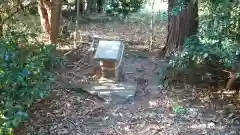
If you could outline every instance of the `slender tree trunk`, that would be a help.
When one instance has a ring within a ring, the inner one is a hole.
[[[42,26],[44,34],[47,36],[49,41],[53,44],[57,44],[57,39],[59,35],[60,18],[61,6],[61,0],[39,0],[38,7],[38,9]]]
[[[80,7],[80,0],[76,0],[77,2],[77,10],[76,19],[75,26],[74,39],[74,47],[75,49],[77,45],[77,41],[79,38],[80,37],[78,31],[79,33],[78,29],[79,31],[79,24],[80,10],[79,11]]]
[[[151,6],[152,6],[151,20],[150,24],[151,34],[150,44],[149,48],[151,52],[153,50],[154,40],[154,35],[155,37],[154,30],[154,25],[155,21],[154,14],[155,16],[154,8],[155,0],[152,0]]]
[[[60,31],[60,22],[61,6],[61,1],[63,0],[52,0],[51,15],[51,21],[50,19],[51,23],[50,22],[51,26],[51,30],[50,39],[51,43],[56,44],[57,44],[58,39]]]
[[[51,32],[49,31],[51,30],[50,25],[49,14],[50,16],[50,11],[49,7],[50,9],[49,5],[50,7],[50,1],[48,4],[47,1],[43,0],[39,0],[38,3],[39,1],[38,6],[38,10],[40,17],[40,19],[43,31],[46,36],[48,36],[48,40],[49,39],[51,38],[49,37]]]
[[[84,13],[85,9],[85,0],[80,0],[79,7],[79,11],[80,13]],[[77,1],[79,0],[75,0],[75,10],[77,13],[77,8],[78,6],[77,3],[78,5]]]
[[[95,12],[97,7],[97,4],[96,6],[97,2],[96,0],[87,0],[87,12],[90,13]]]
[[[174,1],[176,0],[168,0],[168,12],[169,16],[168,21],[168,33],[166,47],[166,56],[170,56],[171,55],[175,52],[177,51],[181,51],[183,48],[184,41],[186,37],[188,37],[197,33],[198,23],[198,19],[197,21],[198,15],[198,1],[196,0],[185,0],[186,2],[186,6],[177,16],[171,15],[172,9],[177,6],[177,3]]]
[[[3,26],[2,22],[3,20],[1,14],[0,17],[0,37],[3,36]]]
[[[12,1],[13,7],[19,8],[19,9],[23,8],[22,2],[24,1],[18,0],[14,0]]]
[[[103,12],[103,8],[105,1],[106,0],[97,0],[97,9],[98,13],[99,13]]]

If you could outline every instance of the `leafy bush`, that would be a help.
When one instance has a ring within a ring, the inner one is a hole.
[[[237,57],[236,53],[238,53],[238,49],[237,44],[230,40],[222,41],[221,43],[219,42],[200,39],[195,35],[196,36],[189,37],[185,40],[184,47],[183,51],[175,54],[175,55],[170,62],[174,67],[182,68],[186,68],[193,67],[197,65],[204,65],[208,64],[211,66],[221,65],[226,68],[231,68]]]
[[[0,128],[2,132],[1,134],[8,134],[5,132],[12,128],[16,127],[22,122],[28,118],[27,110],[31,104],[35,102],[40,99],[44,98],[48,93],[51,88],[53,81],[53,75],[51,71],[50,71],[54,65],[51,64],[57,60],[53,52],[55,51],[55,46],[51,45],[45,45],[40,43],[34,42],[29,42],[29,35],[25,35],[13,32],[9,34],[5,37],[0,37],[0,103]],[[45,67],[48,66],[48,69]]]
[[[199,9],[200,14],[199,18],[200,22],[199,30],[198,34],[191,37],[186,38],[183,51],[178,53],[173,56],[171,62],[173,68],[183,69],[179,71],[181,72],[187,69],[192,69],[196,73],[198,73],[196,69],[201,70],[204,75],[210,71],[208,70],[215,69],[211,71],[222,70],[231,70],[236,61],[240,61],[239,57],[239,32],[237,31],[239,28],[239,21],[239,17],[235,12],[239,13],[240,9],[238,2],[234,1],[223,0],[219,1],[210,0],[206,0],[201,3],[200,10]],[[234,12],[231,11],[234,10]]]
[[[124,17],[130,13],[133,13],[138,11],[142,7],[143,1],[144,0],[127,0],[129,1],[123,0],[110,0],[105,8],[106,13],[116,15],[122,15]]]

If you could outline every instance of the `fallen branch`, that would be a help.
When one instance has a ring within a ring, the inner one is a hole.
[[[229,75],[229,79],[227,83],[225,88],[228,90],[229,90],[236,81],[237,79],[237,73],[232,73]]]
[[[155,133],[158,132],[162,131],[162,130],[159,126],[155,125],[148,125],[147,127],[146,125],[144,129],[143,127],[143,130],[138,133],[140,134],[144,134],[149,131],[155,131]]]
[[[79,46],[78,47],[69,51],[64,54],[64,56],[66,56],[72,53],[73,51],[82,49],[86,46],[81,46],[83,47]],[[79,42],[82,44],[92,44],[90,42],[82,41]]]
[[[236,81],[237,79],[237,72],[235,71],[224,70],[212,65],[208,65],[214,68],[213,69],[224,72],[229,74],[228,78],[229,78],[227,83],[225,87],[226,90],[229,90]]]

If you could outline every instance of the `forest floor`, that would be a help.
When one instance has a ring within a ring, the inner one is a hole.
[[[226,92],[221,94],[218,90],[214,89],[198,87],[194,87],[184,84],[180,84],[164,89],[159,89],[159,93],[151,94],[151,89],[147,88],[150,93],[146,93],[133,103],[131,102],[123,104],[105,103],[101,98],[82,91],[73,91],[69,88],[60,88],[54,89],[48,98],[32,106],[30,120],[24,124],[20,130],[16,130],[15,134],[18,135],[160,135],[164,134],[169,135],[193,135],[236,135],[240,132],[239,121],[239,101],[232,91]],[[149,70],[144,72],[144,74],[151,74]]]
[[[150,21],[148,21],[140,19],[132,18],[130,17],[125,20],[122,20],[118,18],[114,18],[112,19],[105,15],[99,14],[97,15],[90,16],[90,14],[87,19],[80,20],[81,24],[79,24],[79,29],[83,37],[86,36],[98,36],[102,38],[111,39],[123,39],[128,42],[128,47],[134,48],[137,49],[145,50],[149,47],[152,33],[150,27]],[[167,29],[167,23],[165,20],[157,22],[154,25],[154,35],[153,48],[159,48],[163,47],[165,45]],[[63,24],[67,27],[68,31],[73,32],[75,31],[76,26],[74,21],[65,21],[68,22]],[[63,44],[62,48],[66,47],[71,48],[72,44],[66,43],[68,44]],[[68,33],[62,33],[62,36],[65,36],[65,34],[70,34]],[[77,41],[79,41],[81,37],[78,37]],[[70,33],[72,35],[74,33]],[[65,38],[64,39],[66,42]]]
[[[134,103],[116,104],[106,104],[102,99],[85,92],[77,92],[65,87],[53,89],[52,92],[48,98],[38,103],[33,105],[30,111],[30,119],[26,122],[20,128],[15,130],[15,135],[166,135],[236,135],[240,133],[240,118],[236,116],[240,114],[240,102],[234,92],[230,91],[222,93],[217,89],[198,87],[193,87],[186,84],[178,84],[164,89],[159,89],[159,93],[152,97],[151,94],[146,94]],[[118,37],[124,36],[131,41],[137,40],[140,41],[145,41],[148,39],[149,29],[140,25],[125,25],[117,24],[111,27],[107,24],[95,25],[91,25],[92,29],[82,26],[83,32],[84,30],[90,34],[95,34],[103,36],[110,36],[115,35]],[[160,47],[164,43],[166,36],[166,25],[160,24],[159,29],[159,43]],[[152,61],[150,54],[144,56],[146,61]],[[144,45],[138,45],[141,51],[146,50],[140,48],[147,48],[145,43]],[[143,74],[152,74],[152,70],[145,70]],[[135,56],[136,61],[143,56]],[[143,64],[146,67],[151,65]],[[146,38],[139,39],[141,36]],[[147,79],[156,79],[151,77]],[[71,58],[72,62],[76,61]]]

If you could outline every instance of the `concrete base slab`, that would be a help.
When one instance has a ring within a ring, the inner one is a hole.
[[[110,101],[115,100],[111,98],[113,97],[116,98],[116,97],[124,99],[128,100],[127,99],[130,97],[134,96],[134,95],[136,91],[136,85],[125,82],[117,82],[113,79],[100,78],[98,82],[91,82],[88,84],[82,85],[82,89],[89,92],[89,93],[96,94],[100,97],[104,98],[106,101]]]

